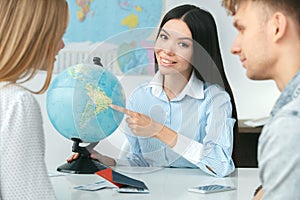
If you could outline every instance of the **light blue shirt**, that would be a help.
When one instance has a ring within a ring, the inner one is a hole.
[[[215,84],[204,83],[197,78],[193,72],[188,83],[179,95],[175,98],[169,101],[162,87],[163,77],[158,71],[150,83],[141,86],[134,91],[129,99],[128,108],[132,110],[149,116],[154,120],[168,127],[178,133],[178,138],[176,146],[171,148],[156,138],[148,138],[138,137],[131,133],[127,126],[126,135],[130,145],[130,154],[126,157],[132,166],[152,166],[175,167],[198,168],[211,175],[222,177],[227,175],[234,171],[235,167],[231,156],[233,148],[233,128],[235,121],[232,117],[232,107],[229,95],[224,89]],[[216,174],[214,174],[205,166],[209,166]]]
[[[288,84],[285,88],[275,104],[271,112],[271,116],[268,122],[264,127],[259,139],[258,148],[258,152],[259,172],[264,191],[263,200],[280,200],[284,199],[299,200],[300,196],[299,188],[300,188],[300,114],[300,70]]]

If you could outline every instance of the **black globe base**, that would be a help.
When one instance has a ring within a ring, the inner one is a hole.
[[[66,163],[62,165],[57,168],[57,171],[66,173],[79,174],[92,174],[100,170],[102,170],[106,168],[106,167],[97,161],[87,157],[80,156],[78,159],[74,160],[69,163]]]
[[[66,173],[79,174],[92,174],[100,170],[106,169],[107,167],[96,160],[89,158],[90,154],[88,150],[84,147],[78,146],[81,142],[81,140],[77,138],[72,138],[73,142],[72,151],[77,153],[80,154],[78,158],[71,161],[62,165],[57,168],[57,171]]]

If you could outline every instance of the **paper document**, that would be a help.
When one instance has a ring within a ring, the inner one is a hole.
[[[267,122],[269,119],[269,117],[263,117],[265,118],[261,118],[249,120],[245,121],[244,124],[248,126],[255,127],[264,126]]]
[[[81,185],[75,186],[74,189],[89,191],[95,191],[106,188],[117,188],[116,186],[105,180],[101,180],[103,181],[99,181],[91,184]]]

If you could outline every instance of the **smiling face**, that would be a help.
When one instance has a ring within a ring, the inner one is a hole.
[[[272,55],[272,42],[268,36],[270,29],[269,27],[270,25],[267,14],[267,10],[263,10],[263,4],[250,1],[245,1],[240,4],[237,11],[236,15],[234,17],[234,25],[238,31],[238,35],[237,35],[231,50],[232,53],[239,56],[243,66],[247,69],[246,75],[251,79],[256,80],[263,80],[272,78],[272,72],[271,68],[274,65]]]
[[[172,19],[165,23],[160,32],[157,39],[154,47],[155,49],[155,53],[158,64],[159,69],[161,74],[165,75],[176,74],[180,73],[182,75],[187,79],[188,79],[191,73],[192,69],[191,62],[193,51],[193,41],[191,32],[189,28],[184,21],[177,19]]]

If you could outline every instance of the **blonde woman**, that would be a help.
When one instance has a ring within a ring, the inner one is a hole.
[[[66,29],[68,21],[68,6],[65,0],[50,0],[46,1],[38,0],[0,0],[0,7],[0,104],[0,199],[55,199],[55,195],[49,179],[48,179],[46,166],[44,160],[45,149],[44,144],[44,138],[41,112],[39,106],[32,93],[38,94],[42,93],[48,88],[51,78],[55,57],[60,49],[64,47],[62,37]],[[41,90],[33,92],[23,87],[20,84],[32,79],[38,70],[47,70],[47,76],[45,82],[41,84]]]

